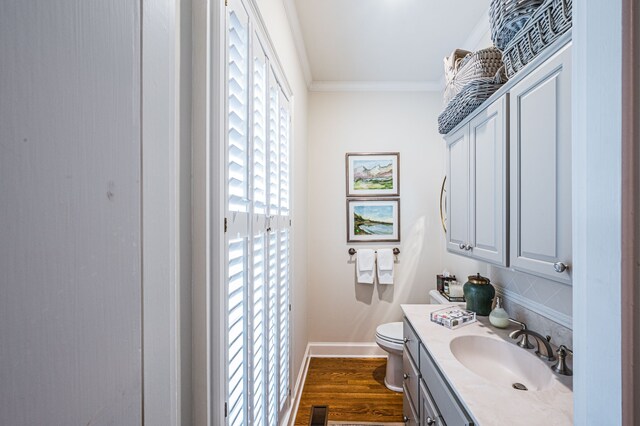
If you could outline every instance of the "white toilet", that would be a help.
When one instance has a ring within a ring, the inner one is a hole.
[[[403,376],[403,322],[393,322],[380,325],[376,330],[376,343],[384,350],[388,353],[385,380],[385,384],[388,389],[398,392],[402,392]],[[451,304],[436,290],[432,290],[429,294],[431,304]]]

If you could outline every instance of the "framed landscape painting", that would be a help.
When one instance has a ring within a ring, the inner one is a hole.
[[[365,200],[353,199],[347,199],[347,242],[400,242],[400,203],[399,199],[374,198]]]
[[[380,196],[399,196],[399,153],[346,153],[347,189],[347,197]]]

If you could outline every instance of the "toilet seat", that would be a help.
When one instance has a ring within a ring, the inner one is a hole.
[[[383,324],[377,327],[376,332],[376,340],[379,340],[395,346],[396,345],[403,345],[403,322],[394,322],[390,323]]]

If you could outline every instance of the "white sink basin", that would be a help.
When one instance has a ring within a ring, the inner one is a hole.
[[[450,343],[450,349],[456,359],[472,372],[495,384],[511,387],[516,383],[526,386],[528,391],[537,391],[546,389],[552,385],[554,376],[550,367],[531,352],[507,342],[483,336],[461,336],[453,339]]]

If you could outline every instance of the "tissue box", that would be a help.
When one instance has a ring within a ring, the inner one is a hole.
[[[448,292],[448,282],[451,281],[455,281],[456,279],[455,275],[450,276],[446,276],[439,274],[437,276],[436,274],[437,280],[437,290],[442,293]]]
[[[446,327],[450,329],[456,329],[460,327],[471,323],[476,322],[476,313],[471,311],[455,307],[449,307],[432,312],[430,316],[431,321],[438,324]]]

